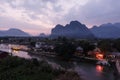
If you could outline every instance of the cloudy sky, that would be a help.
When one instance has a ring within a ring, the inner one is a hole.
[[[0,30],[6,30],[10,28],[17,28],[22,30],[28,32],[33,35],[36,35],[40,33],[44,33],[49,34],[52,27],[53,28],[56,24],[60,24],[64,25],[70,22],[70,21],[77,20],[84,24],[86,24],[89,28],[93,26],[94,25],[99,25],[105,23],[112,22],[110,23],[120,22],[120,0],[0,0]]]

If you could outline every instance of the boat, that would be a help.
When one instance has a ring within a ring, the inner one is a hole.
[[[19,51],[21,49],[17,47],[12,47],[11,50],[14,50]]]

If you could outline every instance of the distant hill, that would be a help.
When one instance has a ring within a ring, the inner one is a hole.
[[[116,38],[114,39],[119,38],[120,38],[120,23],[110,24],[112,23],[106,23],[108,24],[103,24],[99,26],[95,26],[92,28],[91,29],[92,33],[98,38]]]
[[[114,26],[118,27],[119,29],[120,27],[120,23],[115,23]]]
[[[1,30],[0,31],[0,37],[6,36],[10,36],[23,37],[21,36],[25,37],[30,36],[29,34],[21,30],[12,28],[8,30],[3,30],[5,31]]]
[[[45,38],[48,37],[45,33],[40,33],[39,37]]]
[[[94,36],[91,32],[86,26],[86,25],[79,23],[81,22],[75,21],[71,21],[70,24],[68,24],[65,26],[59,24],[55,26],[56,27],[52,29],[51,33],[51,37],[55,38],[61,36],[62,37],[73,38],[86,39],[94,38]]]

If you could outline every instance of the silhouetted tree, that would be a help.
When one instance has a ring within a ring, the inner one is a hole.
[[[111,52],[112,50],[112,41],[110,40],[100,40],[102,41],[98,42],[98,46],[101,50],[103,52]]]
[[[32,42],[34,41],[30,42],[30,46],[35,47],[35,43],[37,42]]]
[[[82,40],[84,41],[80,41],[79,40],[78,45],[82,47],[84,51],[83,50],[83,54],[85,54],[87,56],[88,51],[91,51],[95,49],[95,45],[90,44],[88,41],[86,41]]]
[[[114,41],[113,46],[115,48],[120,52],[120,39],[118,39]]]
[[[75,48],[74,44],[66,42],[65,42],[61,44],[57,44],[55,48],[55,51],[58,57],[61,57],[68,60],[69,59],[73,56],[74,53],[76,48]]]

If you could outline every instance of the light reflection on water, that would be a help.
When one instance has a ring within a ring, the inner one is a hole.
[[[19,52],[16,50],[12,50],[13,53],[17,54]]]
[[[22,58],[31,59],[31,55],[30,57],[27,52],[19,51],[16,51],[12,52],[13,56],[18,56]]]
[[[58,61],[54,59],[53,61],[53,58],[51,62],[47,57],[46,60],[47,60],[49,64],[53,65],[56,69],[57,66],[58,68],[61,67],[60,63],[64,66],[66,65],[67,68],[70,67],[72,68],[73,66],[73,69],[81,75],[81,74],[85,77],[87,78],[84,80],[113,80],[113,76],[111,71],[110,70],[107,72],[104,71],[104,67],[99,65],[95,65],[97,66],[93,65],[79,62],[74,64],[62,62],[60,60],[60,62],[56,62]],[[0,50],[5,51],[11,52],[13,56],[18,56],[23,58],[30,59],[34,57],[27,54],[29,53],[22,51],[17,51],[13,50],[12,52],[11,47],[11,45],[2,45],[4,44],[0,45]],[[42,57],[41,58],[42,60]]]
[[[96,65],[96,71],[101,73],[102,72],[103,72],[104,67],[100,65]]]
[[[2,44],[0,44],[0,50],[5,51],[11,53],[12,53],[13,56],[17,56],[23,58],[29,59],[33,58],[29,55],[28,54],[28,53],[23,51],[11,50],[12,45],[11,44],[7,45],[6,43],[6,45]],[[17,44],[17,46],[18,46],[18,45]]]

